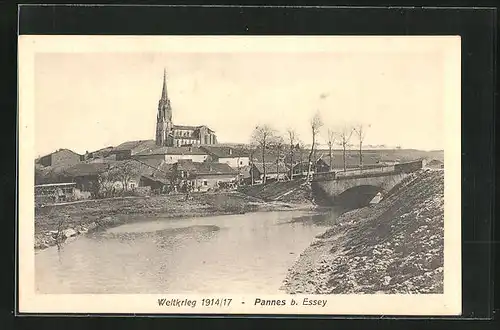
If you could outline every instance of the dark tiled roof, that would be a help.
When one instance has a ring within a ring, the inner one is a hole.
[[[201,149],[205,151],[209,154],[215,156],[219,158],[226,158],[245,157],[249,157],[250,152],[247,151],[247,150],[236,148],[221,146],[200,146],[200,150]]]
[[[56,154],[63,151],[73,153],[73,154],[81,156],[81,155],[69,149],[63,148],[62,148],[53,152],[40,157],[35,160],[39,161],[42,158]]]
[[[63,170],[64,174],[65,174],[71,177],[84,176],[90,176],[97,175],[105,171],[109,168],[109,163],[80,163],[67,168]]]
[[[110,152],[115,148],[111,146],[108,147],[102,148],[101,149],[90,152],[88,153],[93,155],[93,157],[100,157],[100,156],[104,157],[108,156]]]
[[[189,125],[173,125],[173,129],[186,130],[194,130],[194,131],[198,130],[203,127],[205,127],[211,132],[215,132],[208,127],[204,125],[195,126]]]
[[[180,171],[193,172],[197,170],[197,166],[195,165],[198,164],[191,161],[193,160],[185,159],[181,159],[176,163],[176,167],[177,171]]]
[[[183,125],[173,125],[173,129],[190,130],[196,130],[200,128],[200,126]]]
[[[223,163],[207,162],[193,162],[190,160],[179,160],[176,164],[177,171],[184,171],[199,175],[216,174],[229,174],[234,175],[238,173],[227,164]]]
[[[227,164],[225,163],[219,163],[205,162],[203,163],[196,163],[196,170],[197,174],[236,174],[238,173]]]

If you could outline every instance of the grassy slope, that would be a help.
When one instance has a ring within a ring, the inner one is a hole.
[[[378,204],[344,214],[338,220],[337,224],[320,236],[301,256],[289,273],[284,286],[289,293],[335,293],[339,294],[358,293],[443,293],[443,285],[444,176],[442,171],[422,171],[416,175],[416,179],[407,184]]]
[[[253,196],[257,198],[269,201],[276,200],[283,200],[284,194],[297,190],[306,183],[306,179],[300,179],[298,180],[269,183],[265,185],[260,184],[252,186],[241,186],[238,190],[249,196]]]

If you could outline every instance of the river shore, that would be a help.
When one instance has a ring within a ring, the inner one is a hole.
[[[155,218],[184,218],[247,213],[252,212],[299,210],[307,210],[316,208],[312,203],[305,201],[299,203],[269,202],[237,192],[224,192],[220,193],[193,193],[187,201],[184,195],[174,195],[143,197],[129,197],[88,201],[41,207],[35,209],[35,251],[62,243],[68,238],[133,222],[142,221],[149,221]]]
[[[283,288],[288,294],[363,294],[378,293],[393,294],[422,293],[443,293],[444,205],[444,174],[442,170],[433,171],[423,170],[410,177],[407,183],[391,193],[379,203],[342,214],[333,226],[315,239],[311,245],[301,254],[284,281]]]

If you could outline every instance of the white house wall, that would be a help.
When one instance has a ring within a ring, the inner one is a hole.
[[[236,158],[219,158],[218,162],[221,163],[225,163],[229,165],[229,166],[233,168],[244,167],[249,165],[249,158],[247,157],[240,157]]]

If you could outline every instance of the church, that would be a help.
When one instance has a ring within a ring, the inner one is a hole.
[[[198,126],[178,125],[174,125],[172,119],[172,110],[170,100],[167,92],[166,75],[166,71],[164,68],[163,87],[161,97],[159,101],[158,108],[156,130],[156,145],[160,147],[174,147],[202,145],[212,145],[217,144],[217,139],[214,131],[204,125]]]

